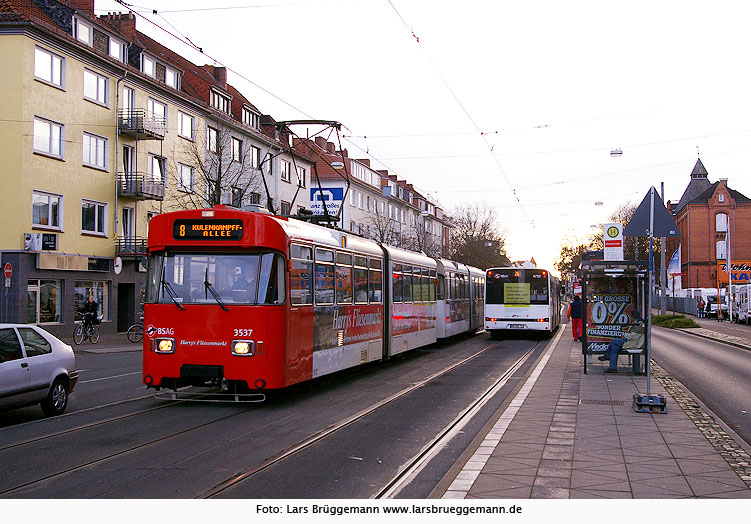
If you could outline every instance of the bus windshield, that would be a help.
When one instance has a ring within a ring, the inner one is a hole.
[[[512,269],[494,269],[488,270],[486,278],[486,303],[504,305],[548,305],[549,298],[548,271],[539,269]]]
[[[286,291],[285,286],[284,259],[280,254],[270,253],[207,254],[203,253],[168,253],[151,256],[149,267],[146,302],[153,303],[199,304],[227,305],[236,304],[284,304]]]

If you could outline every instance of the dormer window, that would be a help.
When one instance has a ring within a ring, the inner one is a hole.
[[[179,89],[179,79],[180,77],[179,72],[169,67],[165,67],[165,77],[164,82],[169,86],[175,89]]]
[[[109,39],[109,55],[119,61],[125,64],[125,44],[121,41],[111,37]]]
[[[215,91],[211,91],[210,96],[210,105],[218,110],[228,114],[230,113],[230,98]]]
[[[155,77],[155,61],[148,57],[142,54],[141,61],[141,71],[148,76]]]
[[[77,18],[75,18],[74,25],[75,35],[76,39],[90,46],[92,45],[93,37],[92,39],[93,29],[90,24],[84,22]]]
[[[242,122],[247,125],[255,129],[260,129],[260,116],[252,111],[247,107],[242,107]]]

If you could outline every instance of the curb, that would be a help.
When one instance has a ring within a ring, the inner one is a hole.
[[[672,328],[694,336],[734,346],[746,350],[751,351],[751,345],[745,344],[731,340],[724,339],[722,334],[718,334],[709,330],[706,330],[706,328]],[[697,329],[703,329],[710,332],[714,334],[712,335],[696,332]]]

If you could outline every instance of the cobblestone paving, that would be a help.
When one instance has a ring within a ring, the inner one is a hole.
[[[712,416],[705,412],[697,402],[693,399],[675,382],[671,376],[652,360],[652,375],[665,389],[688,416],[696,425],[712,445],[746,484],[751,489],[751,457],[717,422]]]

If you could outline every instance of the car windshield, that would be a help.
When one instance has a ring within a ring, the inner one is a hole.
[[[280,254],[265,253],[222,254],[170,253],[153,256],[150,261],[147,283],[147,302],[155,303],[204,304],[280,304],[284,302],[285,294],[284,259]]]

